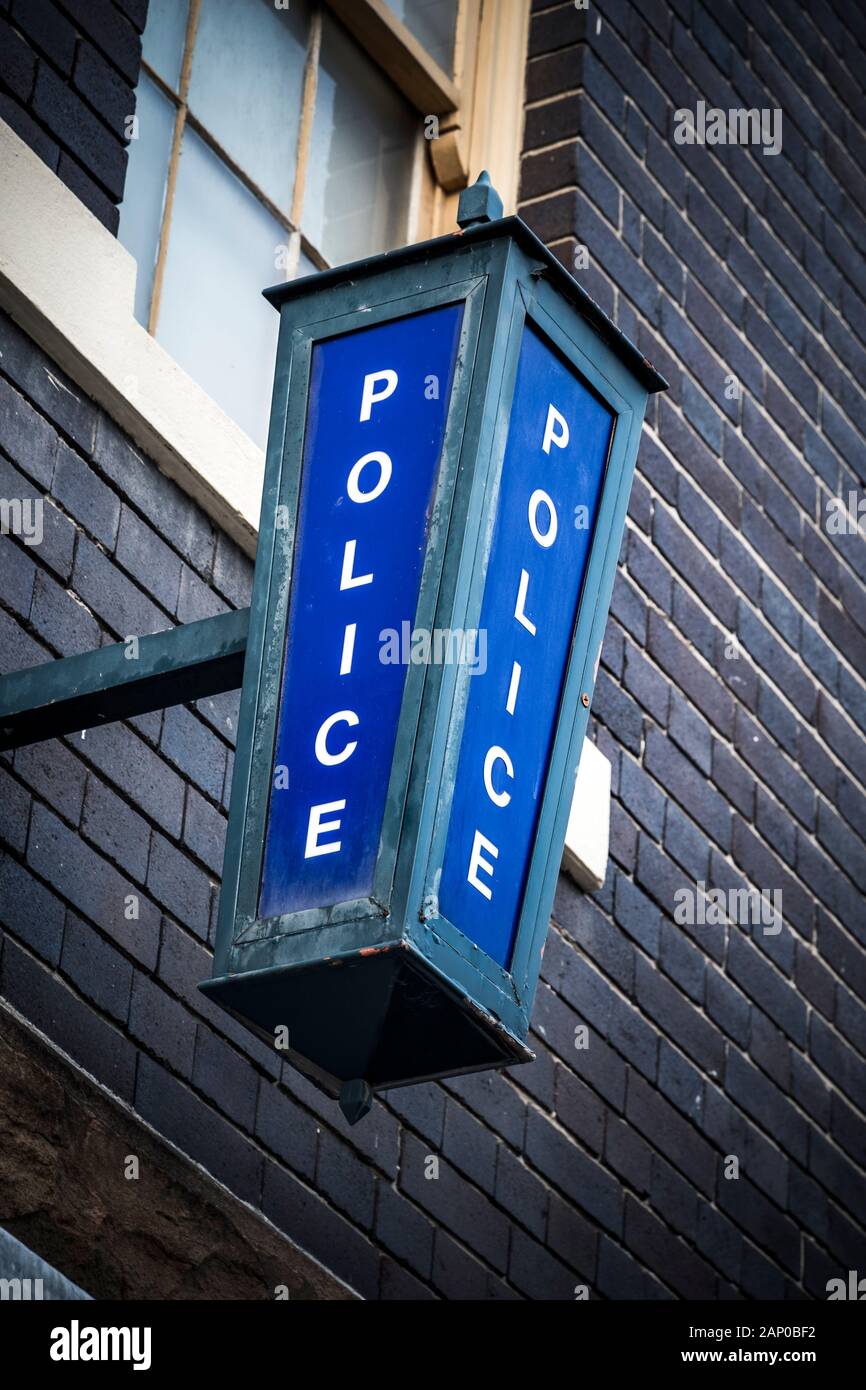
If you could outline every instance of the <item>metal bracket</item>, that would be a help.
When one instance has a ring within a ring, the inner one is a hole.
[[[59,659],[0,678],[0,752],[118,720],[237,689],[242,683],[249,619],[249,608],[204,619],[157,634],[133,638],[85,654]]]

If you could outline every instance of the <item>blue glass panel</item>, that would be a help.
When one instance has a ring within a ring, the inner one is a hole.
[[[261,917],[356,899],[371,892],[407,667],[391,660],[384,633],[414,623],[432,502],[447,418],[462,306],[433,310],[315,345],[313,351],[297,536],[260,903]]]
[[[522,343],[480,623],[487,640],[486,668],[469,677],[469,693],[439,892],[439,911],[503,967],[510,961],[531,856],[581,590],[588,560],[612,430],[612,414],[532,329],[526,329]]]

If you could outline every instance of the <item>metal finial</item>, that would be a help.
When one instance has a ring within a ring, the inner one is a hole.
[[[503,201],[491,184],[489,175],[486,170],[481,172],[476,182],[464,189],[460,196],[458,204],[457,223],[463,229],[473,225],[489,222],[501,217],[503,212]]]
[[[370,1111],[373,1101],[373,1093],[368,1083],[362,1079],[355,1079],[343,1083],[340,1091],[339,1100],[340,1108],[349,1124],[354,1125]]]

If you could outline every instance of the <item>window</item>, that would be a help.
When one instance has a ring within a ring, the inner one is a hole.
[[[265,440],[278,318],[260,296],[265,285],[392,248],[447,227],[447,193],[466,184],[469,99],[481,50],[482,0],[208,0],[150,0],[119,238],[138,262],[135,315],[191,376],[263,447]],[[509,0],[505,8],[523,14],[529,0]]]

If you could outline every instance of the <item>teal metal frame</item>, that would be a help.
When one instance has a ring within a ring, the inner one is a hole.
[[[213,976],[203,990],[265,1033],[300,1006],[300,989],[319,991],[325,1014],[346,1006],[322,979],[322,967],[352,966],[359,971],[354,993],[363,992],[364,961],[390,953],[451,1001],[441,1018],[463,1012],[488,1038],[484,1056],[456,1066],[445,1045],[440,1066],[419,1074],[404,1023],[404,1061],[395,1042],[384,1043],[390,997],[376,1003],[383,1013],[371,1040],[358,1018],[358,1049],[321,1044],[309,1028],[294,1060],[335,1094],[348,1080],[365,1081],[364,1058],[377,1057],[372,1089],[530,1058],[525,1042],[615,572],[647,395],[666,384],[523,223],[512,217],[489,222],[482,215],[464,219],[463,232],[274,288],[265,294],[281,315],[259,543]],[[616,415],[594,538],[576,625],[511,968],[500,968],[448,920],[429,909],[441,867],[469,672],[456,664],[408,668],[372,895],[368,898],[261,919],[257,910],[292,570],[311,355],[316,342],[447,304],[463,303],[462,333],[415,626],[470,630],[478,624],[492,530],[484,523],[498,491],[522,333],[528,321]],[[322,1059],[339,1056],[342,1070]]]

